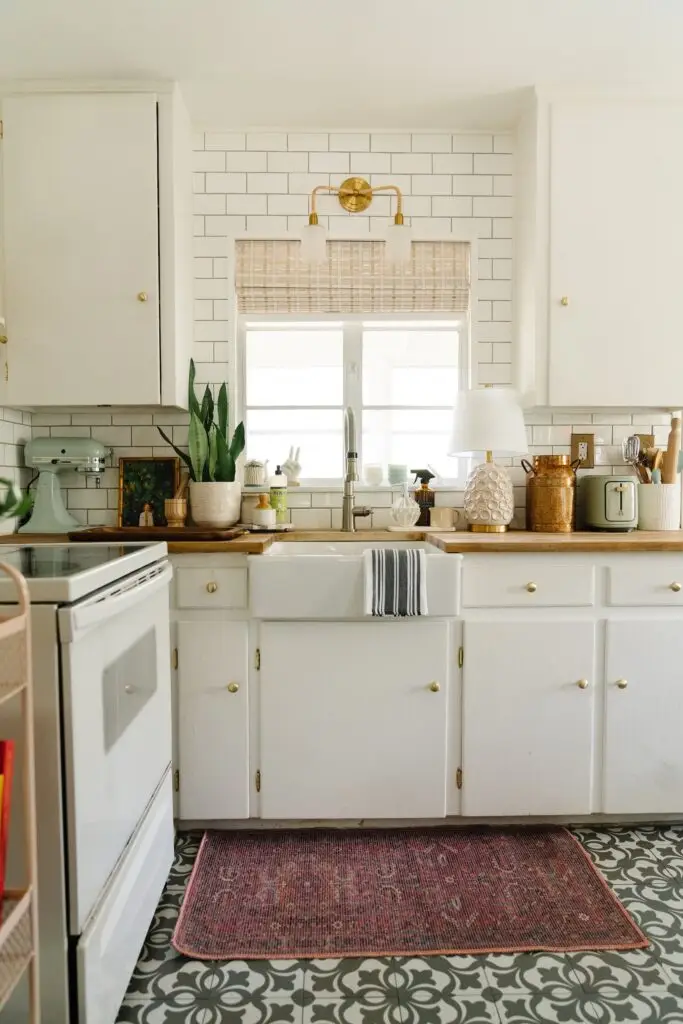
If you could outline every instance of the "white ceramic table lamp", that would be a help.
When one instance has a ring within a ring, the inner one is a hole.
[[[507,529],[514,512],[514,495],[512,482],[506,468],[493,462],[493,452],[501,456],[521,455],[527,453],[528,445],[523,413],[516,392],[509,388],[486,388],[460,392],[455,403],[452,433],[448,455],[476,455],[485,451],[486,461],[476,466],[469,475],[465,489],[464,508],[469,530],[484,532],[502,532]]]

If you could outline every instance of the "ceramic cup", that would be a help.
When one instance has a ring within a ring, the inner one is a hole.
[[[368,464],[363,467],[363,479],[366,484],[370,486],[380,486],[383,481],[383,470],[381,465],[375,464]]]
[[[406,482],[408,473],[407,466],[398,464],[388,464],[388,480],[391,485],[401,484]]]
[[[678,530],[680,526],[681,512],[681,494],[680,483],[672,484],[638,484],[638,530],[661,531]]]
[[[459,510],[446,507],[434,507],[430,509],[430,526],[445,530],[450,530],[457,527],[458,523],[463,517],[463,513]]]

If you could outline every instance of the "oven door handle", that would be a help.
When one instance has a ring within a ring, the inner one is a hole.
[[[173,568],[167,563],[159,574],[150,579],[144,580],[121,593],[112,596],[102,595],[76,606],[60,610],[60,635],[63,642],[74,642],[78,635],[121,613],[126,612],[154,593],[169,585],[173,575]]]

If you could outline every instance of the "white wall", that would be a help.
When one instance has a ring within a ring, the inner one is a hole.
[[[234,326],[229,319],[226,237],[235,231],[274,232],[297,230],[306,222],[310,190],[317,184],[338,184],[351,173],[366,177],[372,184],[395,183],[405,192],[405,212],[416,237],[473,226],[479,239],[479,294],[473,350],[479,383],[510,384],[512,351],[511,282],[513,263],[513,135],[485,133],[290,132],[246,133],[226,131],[197,132],[194,141],[195,358],[198,382],[220,383],[231,375],[229,342]],[[154,425],[159,423],[172,430],[175,443],[186,443],[186,415],[172,412],[96,410],[34,414],[33,434],[93,436],[115,448],[115,460],[123,454],[152,455],[169,453]],[[657,433],[658,442],[666,439],[668,417],[656,413],[626,414],[594,409],[557,411],[538,410],[528,416],[531,454],[568,453],[571,427],[598,434],[604,441],[606,460],[618,464],[621,437],[635,430]],[[99,481],[74,474],[64,475],[70,510],[85,524],[114,524],[116,517],[118,473],[113,468]],[[389,222],[391,198],[378,195],[365,214],[346,215],[334,196],[319,199],[320,220],[327,225],[332,236],[356,235]],[[292,521],[303,527],[338,525],[340,495],[322,492],[299,492],[292,496]],[[386,525],[391,492],[363,496],[376,510],[373,526]],[[518,465],[512,471],[517,490],[518,522],[523,521],[524,473]],[[461,495],[452,491],[440,496],[440,503],[460,504]]]

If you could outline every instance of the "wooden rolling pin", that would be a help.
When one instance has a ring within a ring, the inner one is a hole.
[[[662,460],[662,483],[667,484],[675,483],[677,478],[679,453],[681,448],[681,417],[672,417],[671,424],[671,429],[668,438],[667,447]]]

